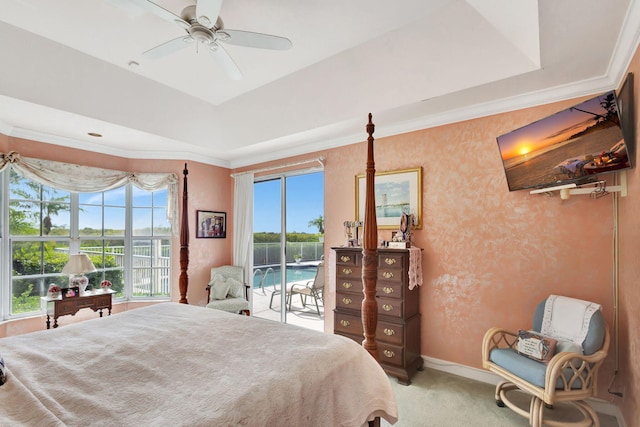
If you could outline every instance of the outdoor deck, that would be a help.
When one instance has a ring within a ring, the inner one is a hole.
[[[287,323],[319,331],[324,331],[324,307],[321,302],[319,306],[321,315],[318,316],[315,305],[312,298],[307,298],[307,307],[303,308],[299,295],[295,295],[292,304],[292,310],[286,312],[286,321]],[[280,321],[280,299],[281,295],[277,294],[274,298],[272,308],[268,308],[273,291],[273,287],[269,286],[263,290],[258,288],[253,290],[253,307],[252,316],[268,319],[276,321]]]

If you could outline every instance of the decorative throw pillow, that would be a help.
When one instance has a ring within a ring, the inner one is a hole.
[[[219,275],[214,278],[213,283],[211,286],[211,300],[221,300],[226,299],[230,287],[230,283],[227,282],[223,276]]]
[[[519,330],[518,335],[519,336],[516,350],[519,354],[543,363],[548,363],[555,353],[557,341],[552,338],[546,337],[534,331],[529,331]]]
[[[230,297],[237,298],[244,298],[244,284],[241,282],[235,279],[231,278],[227,278],[227,282],[228,284],[229,282],[230,286],[228,293]]]
[[[6,381],[6,371],[5,364],[4,360],[2,356],[0,356],[0,385],[4,384]]]

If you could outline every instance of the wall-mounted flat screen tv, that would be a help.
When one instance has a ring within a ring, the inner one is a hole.
[[[497,141],[510,191],[532,188],[542,188],[574,183],[578,185],[598,180],[598,174],[611,172],[633,167],[623,134],[615,91],[609,91],[572,107],[498,137]]]

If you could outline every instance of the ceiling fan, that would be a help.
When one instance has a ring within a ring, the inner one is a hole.
[[[186,31],[186,35],[168,41],[144,52],[143,56],[150,58],[157,58],[178,51],[196,42],[196,46],[202,45],[221,66],[231,79],[238,80],[242,78],[242,72],[229,54],[220,43],[249,47],[276,50],[289,50],[292,46],[292,42],[284,37],[239,30],[225,29],[223,22],[219,15],[223,0],[197,0],[196,4],[185,7],[179,16],[157,4],[149,0],[134,0],[137,4],[164,19],[177,24]]]

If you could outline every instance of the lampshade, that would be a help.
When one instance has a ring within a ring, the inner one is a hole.
[[[68,263],[64,267],[62,271],[63,274],[80,274],[93,272],[97,271],[95,267],[90,259],[87,254],[83,253],[76,254],[70,255]]]

